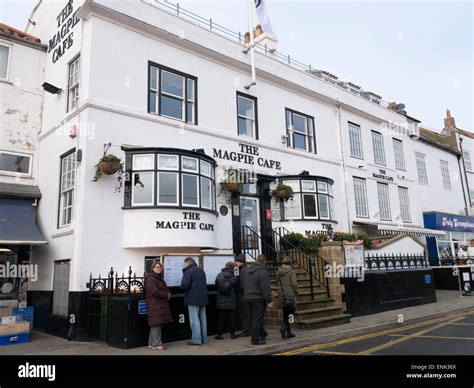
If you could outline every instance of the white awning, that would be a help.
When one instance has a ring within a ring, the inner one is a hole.
[[[405,226],[405,224],[385,223],[381,223],[366,221],[365,222],[359,221],[354,221],[354,224],[365,225],[376,227],[380,235],[395,235],[406,234],[418,237],[445,237],[445,231],[424,228],[420,226]]]

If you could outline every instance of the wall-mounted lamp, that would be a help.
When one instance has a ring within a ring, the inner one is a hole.
[[[364,168],[364,165],[359,165],[358,167],[359,169]]]
[[[52,94],[60,94],[62,91],[63,90],[53,85],[46,82],[42,84],[42,86],[45,91]]]

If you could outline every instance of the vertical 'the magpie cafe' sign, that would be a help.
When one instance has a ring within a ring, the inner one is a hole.
[[[76,15],[77,11],[73,13],[73,0],[69,0],[67,4],[56,17],[57,25],[57,31],[49,41],[48,48],[48,53],[53,52],[52,57],[52,62],[56,63],[73,44],[73,33],[72,29],[80,21]]]

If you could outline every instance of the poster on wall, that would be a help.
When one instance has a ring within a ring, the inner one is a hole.
[[[199,256],[176,256],[166,255],[162,257],[162,262],[164,266],[164,279],[169,287],[180,287],[183,274],[183,269],[184,259],[187,257],[192,257],[196,262],[199,266]]]
[[[230,261],[234,261],[234,255],[210,255],[203,257],[203,268],[206,274],[206,280],[208,285],[214,285],[216,277],[221,271],[225,266],[226,263]]]
[[[346,266],[364,266],[364,252],[363,241],[359,240],[360,241],[350,242],[345,241],[344,246],[345,260]]]

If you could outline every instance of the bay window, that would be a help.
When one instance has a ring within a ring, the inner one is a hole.
[[[300,219],[331,220],[334,218],[333,209],[332,180],[327,178],[306,176],[308,177],[290,177],[282,181],[283,184],[290,186],[293,190],[294,194],[293,198],[285,202],[283,206],[286,220],[294,219],[292,220]]]
[[[126,182],[125,189],[125,208],[136,207],[171,207],[198,208],[215,211],[215,197],[216,193],[214,175],[215,162],[209,156],[192,151],[158,148],[148,148],[145,152],[135,148],[131,151],[125,147],[126,155],[126,171],[130,177],[130,182]]]

